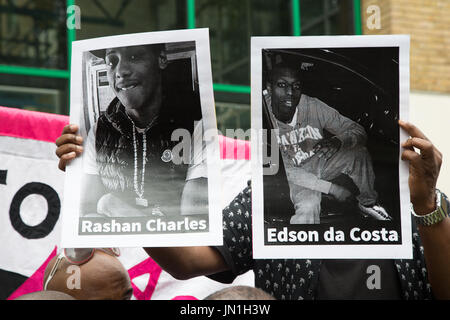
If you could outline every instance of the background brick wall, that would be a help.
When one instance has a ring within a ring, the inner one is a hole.
[[[414,90],[450,93],[450,0],[361,0],[361,7],[362,25],[363,34],[411,34],[411,89]],[[380,7],[381,28],[370,30],[367,25],[367,18],[374,13],[366,13],[369,5],[376,5]]]

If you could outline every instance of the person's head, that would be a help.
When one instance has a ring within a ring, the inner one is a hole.
[[[17,297],[15,300],[75,300],[75,298],[65,293],[56,291],[36,291],[38,292],[34,292]]]
[[[165,68],[167,64],[167,59],[163,49],[163,45],[157,44],[151,45],[131,46],[106,49],[104,58],[107,66],[107,75],[110,86],[117,97],[126,109],[140,109],[152,106],[159,107],[158,103],[154,102],[161,99],[161,91],[162,87],[161,78],[161,70]],[[160,110],[152,110],[157,113]]]
[[[274,115],[278,120],[286,123],[292,120],[294,114],[302,93],[302,87],[300,65],[297,68],[286,63],[275,64],[271,72],[268,83],[267,88],[271,97],[272,111]]]
[[[247,286],[232,286],[220,290],[209,295],[203,300],[275,300],[275,298],[266,292],[258,288]]]
[[[130,300],[133,291],[130,279],[127,271],[117,257],[104,251],[96,250],[91,258],[86,262],[79,265],[75,265],[71,263],[65,258],[62,259],[53,276],[47,284],[46,290],[50,290],[62,292],[70,295],[78,300]],[[44,276],[44,285],[54,265],[59,257],[54,257],[49,263],[46,268]]]

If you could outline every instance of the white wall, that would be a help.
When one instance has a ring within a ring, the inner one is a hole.
[[[450,108],[450,94],[440,94],[425,92],[411,92],[410,97],[410,122],[416,125],[433,143],[443,154],[443,161],[440,174],[437,185],[440,189],[450,196]]]

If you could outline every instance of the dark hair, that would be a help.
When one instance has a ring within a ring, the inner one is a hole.
[[[278,52],[278,50],[263,50],[264,57],[266,69],[263,75],[265,83],[272,83],[274,79],[274,75],[279,74],[281,70],[285,70],[287,69],[294,73],[302,81],[304,77],[304,73],[302,69],[302,64],[304,61],[296,55],[284,52]]]
[[[277,64],[275,64],[268,74],[268,80],[271,84],[276,78],[276,75],[278,75],[284,71],[282,70],[289,70],[301,80],[302,80],[303,76],[303,74],[301,68],[301,63],[295,64],[288,63],[284,62]]]

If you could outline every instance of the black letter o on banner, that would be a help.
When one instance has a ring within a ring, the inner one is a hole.
[[[25,184],[15,195],[11,203],[10,210],[10,220],[13,227],[18,232],[24,237],[28,239],[38,239],[46,237],[53,229],[59,217],[61,205],[59,197],[56,191],[51,187],[45,184],[36,182]],[[48,211],[45,219],[40,224],[33,226],[26,225],[20,217],[20,206],[24,199],[31,194],[37,194],[41,195],[46,199],[48,206]]]

